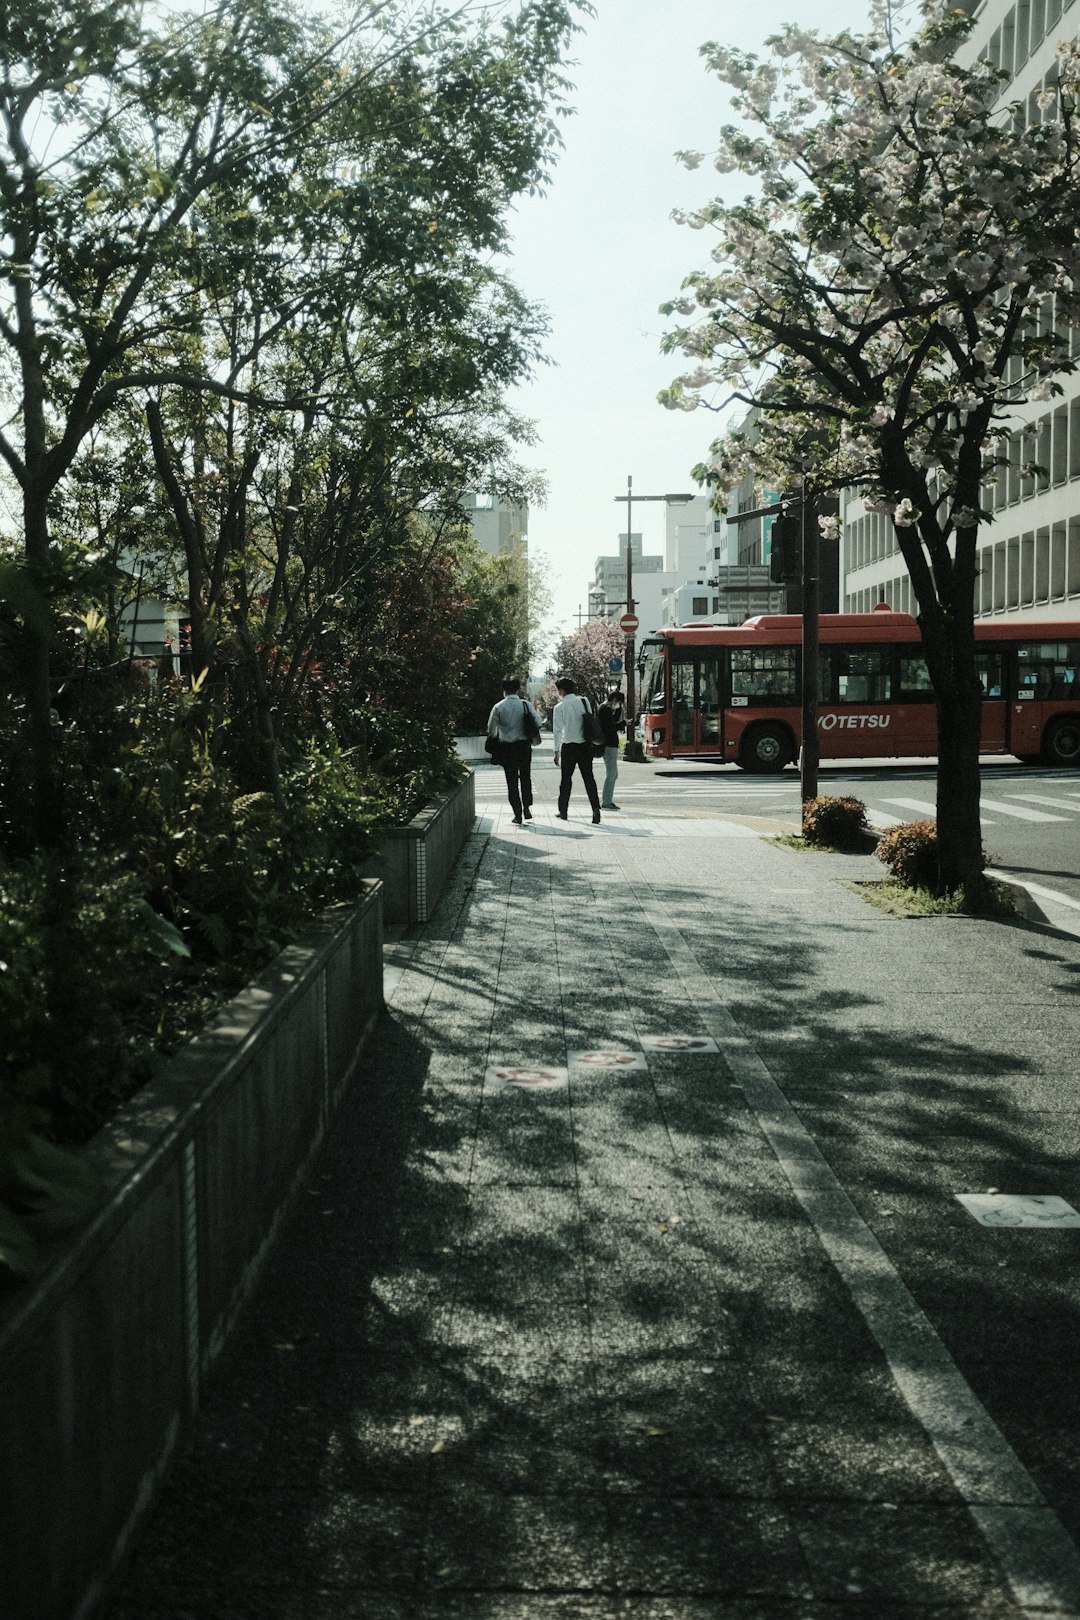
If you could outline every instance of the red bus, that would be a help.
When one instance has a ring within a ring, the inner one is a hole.
[[[755,617],[734,628],[699,624],[650,634],[641,647],[641,738],[651,758],[723,759],[752,772],[778,772],[798,758],[801,735],[801,617],[792,615]],[[821,758],[936,756],[937,736],[934,700],[916,619],[883,606],[869,613],[820,616],[819,740]],[[1080,766],[1080,622],[988,622],[975,622],[978,668],[983,687],[982,751],[1065,766]]]

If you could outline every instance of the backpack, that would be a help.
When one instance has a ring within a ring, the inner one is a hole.
[[[590,699],[582,697],[582,702],[585,710],[584,723],[585,741],[592,744],[594,756],[598,757],[602,756],[607,746],[606,737],[597,712]]]

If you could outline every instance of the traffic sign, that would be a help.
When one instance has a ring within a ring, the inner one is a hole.
[[[622,632],[627,635],[633,634],[639,627],[639,619],[637,615],[629,612],[623,614],[619,621],[619,627]]]
[[[623,668],[623,660],[620,658],[613,658],[609,660],[608,668],[610,674],[618,674],[622,672]]]

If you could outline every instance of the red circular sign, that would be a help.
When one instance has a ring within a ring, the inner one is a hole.
[[[636,614],[626,613],[619,619],[619,628],[626,634],[630,634],[636,631],[639,627],[639,619]]]

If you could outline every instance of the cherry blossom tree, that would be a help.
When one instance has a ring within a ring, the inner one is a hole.
[[[739,123],[722,130],[714,167],[753,179],[753,194],[733,204],[716,199],[683,219],[715,237],[709,268],[690,275],[663,313],[684,318],[663,340],[696,363],[660,397],[671,409],[722,408],[737,400],[761,408],[756,437],[728,429],[695,475],[721,490],[752,469],[775,487],[798,477],[806,445],[813,445],[810,479],[817,491],[853,489],[871,509],[889,513],[912,583],[937,707],[939,892],[979,891],[983,863],[978,812],[980,700],[973,632],[978,530],[989,519],[985,491],[1004,459],[1000,444],[1018,405],[1063,392],[1056,377],[1075,368],[1069,350],[1080,285],[1075,102],[1080,75],[1080,49],[1059,45],[1055,75],[1038,97],[1037,123],[1022,105],[1000,105],[1006,75],[986,60],[962,67],[954,55],[974,24],[948,0],[873,0],[866,34],[825,37],[793,25],[771,40],[768,61],[708,43],[701,54],[730,92]],[[704,154],[684,151],[678,156],[693,169]]]
[[[555,649],[553,673],[541,697],[549,710],[559,698],[554,683],[556,676],[566,676],[574,680],[578,691],[600,702],[611,687],[620,685],[620,680],[609,672],[609,662],[623,657],[626,639],[615,623],[608,620],[590,620],[559,640]]]

